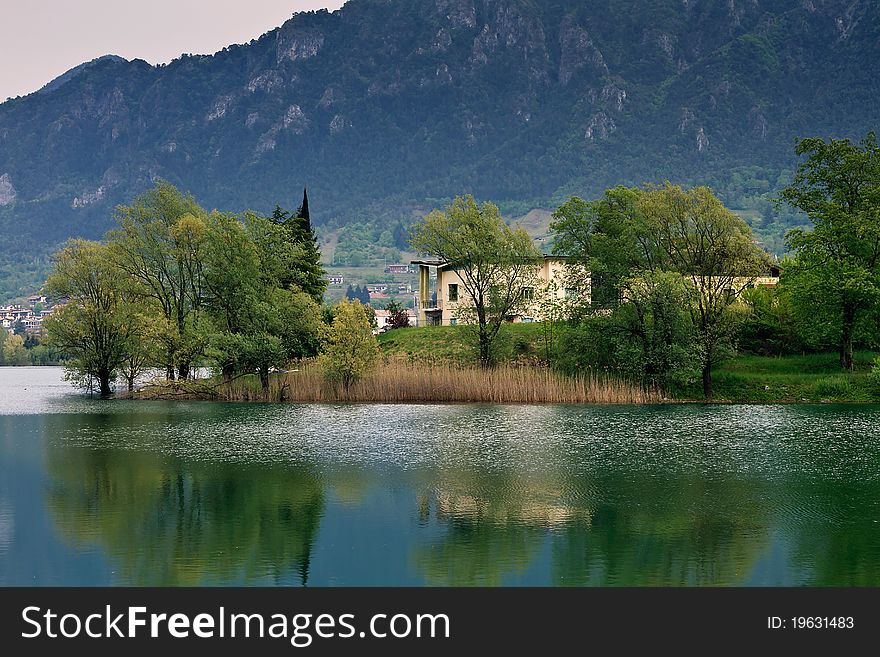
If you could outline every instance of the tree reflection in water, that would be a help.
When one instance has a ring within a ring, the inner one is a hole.
[[[307,584],[312,547],[324,510],[324,488],[318,477],[302,469],[221,462],[180,462],[154,453],[57,447],[48,451],[48,469],[53,481],[46,501],[63,536],[77,545],[92,544],[103,548],[117,561],[119,583],[143,586],[180,586],[204,584]]]

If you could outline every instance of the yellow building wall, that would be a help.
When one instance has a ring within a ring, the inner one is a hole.
[[[462,279],[458,272],[452,269],[440,268],[438,272],[437,283],[437,298],[438,304],[442,310],[441,317],[441,324],[445,326],[452,325],[460,308],[470,306],[471,300],[465,289]],[[513,322],[522,322],[526,316],[534,321],[543,321],[538,303],[539,290],[551,281],[557,285],[554,294],[557,301],[563,302],[566,297],[565,281],[566,277],[566,262],[560,259],[552,258],[545,258],[541,266],[536,269],[536,277],[535,304],[514,318]],[[458,301],[454,302],[449,299],[449,288],[451,284],[458,284]],[[579,291],[579,295],[586,295],[586,299],[579,298],[589,303],[590,297],[590,289]]]

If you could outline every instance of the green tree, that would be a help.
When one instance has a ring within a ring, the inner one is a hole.
[[[624,281],[632,277],[634,271],[654,270],[659,266],[658,255],[639,205],[643,190],[618,186],[605,192],[603,198],[588,202],[574,196],[554,212],[550,228],[554,235],[554,252],[568,256],[575,267],[568,267],[573,287],[590,290],[588,307],[581,308],[573,307],[573,311],[589,311],[596,308],[616,308],[622,297]],[[588,280],[577,280],[585,275]]]
[[[131,303],[126,297],[122,278],[108,256],[108,248],[98,243],[81,240],[72,240],[55,255],[53,271],[47,282],[47,288],[53,296],[69,298],[69,302],[54,311],[44,322],[50,344],[72,359],[65,364],[70,374],[84,382],[96,381],[102,398],[111,395],[111,383],[118,368],[122,366],[131,349],[139,330],[139,319],[135,304]]]
[[[769,288],[760,286],[744,291],[742,297],[743,306],[748,311],[738,331],[738,345],[740,350],[764,356],[778,356],[800,352],[808,347],[815,348],[825,342],[826,330],[824,326],[825,314],[821,317],[811,314],[802,314],[801,309],[808,308],[810,304],[801,299],[804,289],[797,285],[793,286],[787,283],[781,287]]]
[[[188,378],[191,365],[203,349],[196,317],[201,307],[203,298],[203,245],[207,228],[207,214],[190,195],[184,195],[169,183],[160,181],[154,188],[136,199],[130,206],[120,206],[115,214],[120,227],[108,233],[109,255],[119,271],[134,283],[133,294],[158,307],[166,325],[160,334],[163,340],[165,369],[169,379],[173,379],[176,373],[182,379]]]
[[[513,229],[504,222],[496,205],[487,202],[479,206],[471,195],[456,198],[444,211],[434,210],[414,226],[411,244],[417,252],[439,258],[460,276],[466,295],[456,311],[462,323],[474,329],[478,347],[479,359],[482,366],[489,367],[492,363],[492,345],[505,321],[529,303],[523,296],[523,288],[535,286],[536,268],[540,261],[540,254],[529,235],[520,227]]]
[[[342,301],[335,306],[332,324],[325,328],[319,362],[328,380],[342,385],[344,390],[348,391],[352,384],[373,370],[379,355],[378,343],[372,332],[373,328],[368,308],[356,301]]]
[[[204,268],[205,308],[212,325],[208,329],[209,355],[214,358],[224,379],[228,381],[237,373],[257,371],[264,391],[269,389],[269,373],[272,368],[282,366],[291,359],[314,355],[317,349],[320,310],[313,298],[293,284],[282,288],[281,278],[286,271],[273,266],[278,252],[272,248],[269,239],[273,235],[280,240],[279,248],[284,248],[284,235],[262,219],[250,216],[248,227],[231,215],[214,212],[211,216],[204,249]]]
[[[664,381],[682,378],[676,373],[683,361],[673,354],[682,334],[677,328],[678,311],[668,305],[677,301],[690,313],[694,349],[685,350],[682,354],[701,354],[704,396],[712,398],[712,366],[731,353],[738,315],[732,308],[737,299],[769,265],[768,257],[755,242],[746,223],[722,205],[707,187],[687,190],[668,184],[641,189],[615,188],[607,191],[602,199],[590,203],[574,197],[555,212],[552,226],[557,236],[557,249],[573,256],[573,261],[583,265],[591,287],[591,304],[580,311],[587,316],[599,309],[622,309],[622,316],[613,318],[614,332],[638,336],[642,344],[627,362],[643,364],[646,379]],[[695,293],[685,295],[671,285],[671,280],[657,278],[661,272],[674,272],[687,283]],[[669,359],[661,357],[664,343],[671,350]],[[611,352],[620,353],[620,344],[611,344]]]
[[[25,365],[28,361],[28,354],[24,344],[24,340],[21,335],[14,334],[8,336],[3,344],[3,354],[4,364],[9,365]]]
[[[668,183],[661,187],[650,187],[640,196],[639,205],[645,219],[649,244],[653,245],[660,268],[678,273],[691,283],[696,291],[694,303],[689,306],[697,343],[702,355],[702,382],[705,399],[712,399],[712,366],[731,354],[738,316],[731,308],[742,293],[753,285],[755,279],[769,269],[769,256],[755,241],[746,222],[729,210],[705,186],[686,190]]]
[[[279,226],[283,227],[286,240],[295,248],[296,255],[287,264],[286,270],[280,278],[282,288],[294,285],[311,296],[320,304],[327,286],[326,273],[321,263],[321,258],[316,234],[311,224],[307,191],[304,190],[302,203],[294,215],[276,205],[271,218],[272,222]]]
[[[796,266],[785,272],[786,286],[791,282],[805,291],[802,300],[811,311],[824,313],[827,308],[834,308],[838,316],[836,323],[841,368],[852,369],[855,332],[858,319],[880,301],[880,150],[872,131],[857,145],[847,139],[826,141],[816,138],[802,140],[796,147],[796,153],[807,158],[799,166],[792,182],[782,190],[781,196],[789,205],[806,213],[812,223],[812,230],[794,229],[787,236],[788,245],[796,252]]]

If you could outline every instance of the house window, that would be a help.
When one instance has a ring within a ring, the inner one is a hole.
[[[565,299],[570,300],[575,299],[578,295],[577,288],[565,288]]]
[[[523,287],[522,290],[522,299],[529,301],[534,298],[534,288],[530,287]]]
[[[451,318],[450,321],[450,326],[456,326],[457,324],[457,319],[455,318]]]
[[[448,284],[448,300],[451,302],[458,302],[458,284]]]

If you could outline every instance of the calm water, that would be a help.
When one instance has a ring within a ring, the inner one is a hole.
[[[628,407],[245,405],[194,403],[101,402],[76,394],[53,368],[0,368],[0,585],[182,585],[205,584],[314,585],[880,585],[880,406],[702,406]]]

